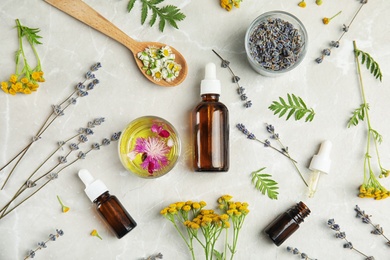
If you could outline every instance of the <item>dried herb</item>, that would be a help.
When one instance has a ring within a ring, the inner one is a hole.
[[[278,183],[270,178],[273,177],[269,174],[264,173],[260,173],[266,168],[264,167],[252,173],[251,172],[252,180],[252,184],[255,185],[256,189],[260,191],[263,195],[267,194],[267,196],[271,199],[278,199],[278,194],[279,194],[277,190],[279,189],[277,185]]]
[[[47,248],[47,243],[50,241],[56,241],[57,238],[64,235],[64,233],[62,230],[56,229],[56,234],[50,234],[48,239],[45,241],[40,242],[39,241],[38,246],[35,250],[31,250],[27,253],[29,254],[23,259],[25,260],[30,258],[34,258],[36,254],[37,251],[42,249]]]
[[[352,243],[348,239],[347,241],[346,233],[341,231],[339,225],[335,223],[334,219],[329,219],[327,223],[329,228],[335,231],[336,232],[335,236],[336,238],[344,240],[346,242],[343,244],[343,248],[353,250],[358,253],[364,256],[365,258],[365,260],[374,260],[376,259],[372,256],[368,256],[359,250],[354,247]]]
[[[15,73],[10,76],[8,81],[1,82],[1,88],[4,92],[12,95],[16,95],[16,93],[30,94],[38,89],[40,83],[45,81],[39,56],[35,46],[41,44],[40,39],[43,38],[39,35],[40,29],[36,28],[31,28],[24,26],[20,23],[19,19],[16,19],[16,26],[18,34],[18,39],[19,47],[16,52],[15,61],[16,66]],[[24,37],[27,40],[34,54],[37,64],[35,67],[32,67],[28,61],[25,48],[23,41]]]
[[[375,148],[375,154],[377,161],[378,167],[380,170],[379,177],[386,177],[390,175],[390,170],[384,168],[381,163],[378,145],[384,140],[378,131],[373,128],[370,119],[368,102],[367,101],[363,81],[361,68],[358,55],[364,53],[358,49],[354,40],[353,44],[359,80],[360,90],[362,97],[363,104],[361,104],[359,108],[355,109],[351,118],[349,119],[348,126],[357,125],[361,121],[366,121],[367,125],[367,141],[363,167],[364,178],[363,183],[359,188],[359,197],[366,198],[384,199],[390,196],[390,192],[385,187],[381,185],[377,178],[373,168],[373,159],[376,159],[371,154],[371,144],[373,141]],[[375,63],[375,68],[372,73],[377,79],[381,79],[381,73],[378,77],[380,71],[379,66],[369,55],[362,55],[370,58],[370,64]],[[371,66],[366,66],[371,71]]]
[[[240,77],[237,76],[233,71],[230,66],[230,62],[221,57],[215,50],[211,50],[221,59],[221,67],[223,68],[227,68],[230,72],[232,76],[232,82],[236,84],[237,86],[237,93],[240,97],[241,101],[243,101],[243,106],[246,108],[250,108],[252,105],[252,101],[250,100],[248,100],[248,98],[245,92],[245,88],[244,87],[240,85],[239,80],[240,82]]]
[[[282,97],[278,97],[280,102],[276,101],[273,101],[273,102],[268,108],[273,111],[274,111],[274,115],[279,114],[279,118],[283,116],[288,112],[286,120],[288,120],[293,114],[296,121],[302,119],[308,112],[308,114],[305,119],[305,122],[311,121],[314,119],[315,113],[313,109],[311,108],[307,108],[307,107],[304,101],[299,97],[293,94],[287,94],[287,101],[285,101]]]
[[[148,15],[150,10],[152,12],[151,17],[148,24],[152,27],[155,23],[159,16],[159,29],[162,33],[167,23],[178,30],[178,27],[176,22],[184,20],[186,16],[183,14],[179,8],[173,5],[168,5],[161,7],[156,6],[165,0],[140,0],[142,4],[141,13],[141,24],[144,24]],[[128,13],[132,10],[136,1],[137,0],[130,0],[127,7]]]

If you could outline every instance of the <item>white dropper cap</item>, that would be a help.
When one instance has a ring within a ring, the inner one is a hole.
[[[83,182],[86,186],[85,190],[84,190],[89,199],[93,202],[94,200],[107,191],[108,191],[108,189],[104,183],[100,180],[95,180],[88,170],[84,169],[81,169],[78,173],[79,177]]]
[[[216,77],[216,67],[214,63],[207,63],[205,69],[205,76],[203,80],[201,82],[201,92],[200,90],[201,95],[206,94],[216,94],[220,95],[221,91],[221,86],[220,82]]]
[[[319,150],[317,155],[314,155],[312,159],[310,164],[309,169],[313,171],[317,171],[328,174],[330,170],[331,164],[330,154],[332,146],[332,143],[328,140],[322,142]]]

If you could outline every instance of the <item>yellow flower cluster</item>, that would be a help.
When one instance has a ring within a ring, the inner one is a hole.
[[[229,217],[226,213],[221,215],[215,213],[214,210],[201,210],[200,212],[192,221],[188,220],[183,223],[187,228],[195,229],[199,229],[201,227],[208,227],[212,225],[217,226],[215,227],[230,228]]]
[[[4,92],[12,95],[16,95],[16,93],[31,94],[32,92],[37,90],[39,86],[38,82],[44,82],[45,80],[43,77],[44,72],[40,71],[34,71],[33,73],[29,74],[27,74],[22,77],[20,75],[12,74],[9,79],[10,80],[1,82],[1,88]]]
[[[233,7],[233,6],[237,8],[241,7],[240,6],[240,2],[241,4],[242,0],[220,0],[220,3],[221,7],[228,11],[231,11]]]
[[[221,196],[218,200],[219,206],[220,209],[230,216],[246,216],[249,212],[248,207],[248,203],[244,202],[245,203],[231,201],[232,197],[229,195],[223,195],[225,196]]]
[[[384,199],[390,196],[390,192],[386,189],[382,187],[378,187],[376,188],[372,187],[368,187],[365,185],[361,185],[359,188],[359,195],[357,195],[361,198],[374,198],[375,200],[379,200]]]
[[[201,209],[206,206],[206,202],[202,201],[198,202],[186,201],[188,202],[178,202],[171,204],[167,207],[160,211],[160,214],[164,216],[168,215],[166,214],[173,215],[174,215],[178,213],[178,212],[183,213],[187,213],[192,210],[197,211]]]

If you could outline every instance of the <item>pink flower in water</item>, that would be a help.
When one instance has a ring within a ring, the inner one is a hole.
[[[151,131],[156,133],[160,136],[164,138],[166,138],[170,136],[170,133],[166,130],[164,130],[162,126],[159,126],[155,124],[153,124],[151,128]]]
[[[167,146],[164,141],[157,137],[149,137],[147,138],[137,138],[135,147],[134,151],[138,153],[142,153],[142,160],[141,167],[148,170],[150,174],[161,169],[169,163],[167,156],[171,148]]]

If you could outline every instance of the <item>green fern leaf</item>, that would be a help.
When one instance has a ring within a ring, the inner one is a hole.
[[[279,97],[279,102],[277,101],[273,101],[271,105],[268,108],[275,113],[273,114],[275,115],[279,114],[279,118],[283,116],[287,113],[286,121],[294,115],[295,120],[299,120],[302,119],[306,114],[306,118],[305,121],[308,122],[313,120],[314,118],[315,113],[313,109],[311,108],[309,109],[306,105],[306,104],[303,100],[303,99],[293,94],[287,94],[287,102],[281,97]]]
[[[261,172],[266,168],[264,167],[252,173],[251,172],[252,178],[252,183],[258,191],[259,190],[263,195],[267,195],[271,199],[278,199],[277,197],[279,193],[278,192],[278,187],[277,185],[278,183],[271,179],[272,176],[268,174],[262,173]]]
[[[364,121],[365,117],[365,112],[367,108],[368,111],[369,107],[368,104],[361,104],[359,108],[355,109],[353,112],[353,114],[349,120],[347,126],[348,128],[352,126],[352,125],[354,126],[358,125],[359,121]]]
[[[146,20],[148,13],[148,6],[146,2],[144,2],[142,3],[141,18],[141,24],[144,24]]]
[[[127,11],[130,12],[133,8],[136,0],[130,0],[127,7]]]
[[[362,65],[366,65],[367,70],[377,79],[380,79],[378,80],[382,81],[382,73],[380,69],[379,64],[367,53],[363,51],[356,49],[355,52],[356,57],[358,58],[360,55],[361,53],[361,63]]]

